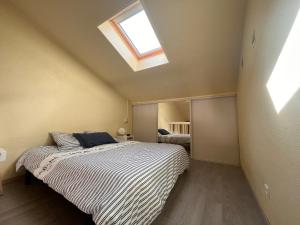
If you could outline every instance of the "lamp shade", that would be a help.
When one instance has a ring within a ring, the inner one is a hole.
[[[126,132],[125,128],[119,128],[118,130],[118,134],[121,135],[125,135],[126,133]]]

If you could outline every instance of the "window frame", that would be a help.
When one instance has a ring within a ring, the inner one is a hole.
[[[138,50],[128,36],[121,26],[120,23],[138,13],[144,9],[141,4],[137,2],[130,7],[122,11],[110,20],[110,22],[112,26],[116,32],[133,55],[137,60],[141,60],[159,55],[163,53],[164,53],[163,48],[162,47],[155,49],[152,50],[142,54],[140,54]]]

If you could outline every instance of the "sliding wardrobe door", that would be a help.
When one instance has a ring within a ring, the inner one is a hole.
[[[157,136],[158,114],[158,105],[156,104],[143,104],[139,105],[134,105],[133,108],[133,131],[134,139],[138,141],[149,142],[157,142]]]
[[[193,100],[191,105],[192,133],[193,137],[192,139],[193,153],[192,158],[199,160],[235,165],[239,165],[239,150],[237,126],[236,103],[236,97],[224,97],[222,98],[217,98]]]

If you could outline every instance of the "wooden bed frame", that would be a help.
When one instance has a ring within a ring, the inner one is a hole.
[[[42,182],[42,181],[35,177],[32,173],[27,170],[26,169],[25,176],[25,185],[31,185],[35,183],[36,182]],[[92,215],[91,215],[84,213],[85,215],[84,221],[84,225],[96,225],[92,219]],[[77,208],[76,205],[75,207]]]

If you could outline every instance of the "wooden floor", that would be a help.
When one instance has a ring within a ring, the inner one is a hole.
[[[182,175],[180,177],[168,199],[163,211],[159,217],[154,221],[153,225],[267,225],[263,217],[240,168],[209,163],[196,161],[192,161],[190,169]],[[21,180],[4,185],[5,195],[0,197],[0,225],[84,225],[84,214],[61,196],[57,194],[44,185],[36,184],[26,187]]]

